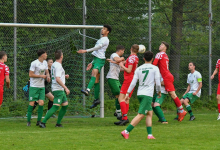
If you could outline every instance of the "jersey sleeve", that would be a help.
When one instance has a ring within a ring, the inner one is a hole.
[[[153,65],[157,66],[160,58],[162,56],[158,53],[157,53],[153,62]]]
[[[202,82],[202,75],[198,72],[196,76],[197,78],[198,83],[199,82]]]
[[[113,58],[113,61],[115,57],[119,57],[120,58],[116,53],[113,53],[111,57]]]
[[[218,64],[219,60],[218,58],[216,65],[216,68],[219,68],[219,62]]]
[[[32,62],[30,67],[30,71],[35,71],[35,64],[36,63]]]
[[[61,66],[57,66],[55,70],[55,77],[61,77],[62,73],[62,67]]]
[[[156,67],[155,70],[155,77],[156,87],[156,91],[161,91],[161,86],[160,77],[160,73],[158,67]]]
[[[46,69],[47,70],[48,70],[48,66],[47,61],[45,61]]]
[[[130,65],[134,65],[135,61],[135,58],[133,57],[129,57],[127,62],[129,66]]]
[[[189,77],[189,73],[187,76],[187,83],[190,84]]]
[[[5,75],[9,75],[9,68],[6,64],[5,69]]]

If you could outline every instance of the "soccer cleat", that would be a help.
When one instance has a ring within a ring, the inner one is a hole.
[[[129,121],[128,119],[126,120],[121,120],[117,122],[114,122],[115,125],[121,125],[119,126],[125,125],[130,122]]]
[[[115,112],[114,111],[114,116],[117,117],[117,113]]]
[[[175,118],[174,119],[174,120],[178,120],[178,117],[177,117]]]
[[[126,133],[125,130],[121,132],[121,135],[126,139],[130,138],[129,137],[129,134]]]
[[[95,107],[100,104],[100,103],[99,99],[95,99],[97,100],[94,100],[92,106],[91,104],[90,109],[94,108]]]
[[[27,126],[31,126],[31,122],[27,122]]]
[[[178,113],[178,121],[181,122],[184,118],[187,113],[184,109],[182,113]]]
[[[122,116],[118,116],[118,115],[115,111],[114,116],[117,117],[117,120],[122,120]]]
[[[39,126],[41,123],[41,121],[37,121],[36,126]]]
[[[189,120],[190,121],[192,121],[196,119],[195,116],[191,116]]]
[[[88,96],[89,95],[89,91],[87,90],[81,90],[81,93],[85,94],[85,96]]]
[[[46,127],[45,123],[40,123],[39,127],[42,128],[46,128]]]
[[[218,120],[220,120],[220,114],[217,119]]]
[[[161,124],[168,124],[168,122],[166,121],[161,121]]]
[[[63,127],[62,124],[56,124],[55,127]]]
[[[157,139],[155,137],[151,135],[151,136],[146,137],[149,139]]]

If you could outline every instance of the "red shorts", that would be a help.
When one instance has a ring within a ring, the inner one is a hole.
[[[220,95],[220,83],[218,84],[217,95]]]
[[[4,89],[3,91],[3,86],[0,86],[0,105],[2,105],[3,99],[3,93]]]
[[[125,80],[122,85],[121,88],[120,93],[125,94],[126,94],[129,87],[132,81],[127,81]],[[134,88],[129,95],[129,97],[131,97],[134,90]]]
[[[169,92],[171,91],[175,91],[175,88],[173,82],[174,82],[174,78],[172,74],[168,74],[163,78],[164,82],[165,90]]]

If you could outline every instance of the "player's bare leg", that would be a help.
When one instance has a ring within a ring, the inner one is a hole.
[[[216,98],[217,98],[218,107],[219,115],[217,119],[218,120],[220,120],[220,95],[218,93]]]

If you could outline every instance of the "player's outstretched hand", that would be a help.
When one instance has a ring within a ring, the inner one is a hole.
[[[89,63],[87,66],[86,70],[88,71],[89,70],[92,68],[92,63]]]
[[[7,89],[8,88],[10,88],[10,83],[6,82]]]
[[[41,75],[42,78],[46,79],[48,77],[45,75]]]
[[[121,66],[124,66],[124,64],[125,63],[121,62],[120,61],[119,66],[123,67]]]
[[[158,92],[157,94],[158,96],[156,97],[160,98],[161,96],[161,92]]]
[[[67,87],[65,90],[67,95],[71,94],[70,93],[70,91]]]
[[[213,76],[212,74],[211,79],[214,79],[214,75]]]
[[[88,51],[84,50],[81,49],[76,52],[78,53],[86,53]]]
[[[65,74],[65,78],[68,79],[69,77],[68,73],[66,76]]]
[[[130,97],[128,96],[126,96],[125,99],[124,99],[126,104],[130,103],[129,102]]]

